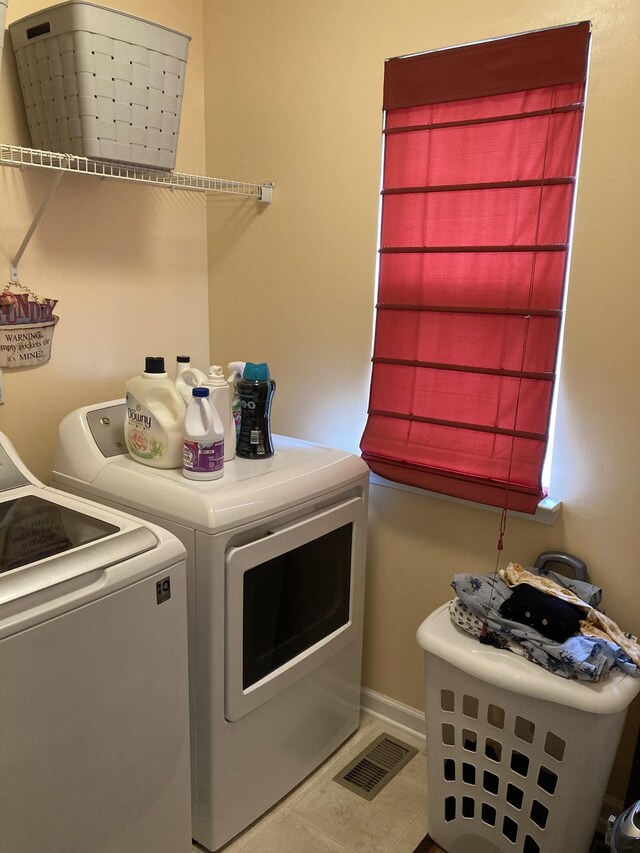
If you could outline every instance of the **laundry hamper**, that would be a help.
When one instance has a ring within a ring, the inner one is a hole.
[[[9,26],[33,147],[51,151],[171,170],[175,165],[189,36],[141,18],[81,0],[69,0],[16,21]]]
[[[416,638],[425,651],[426,735],[428,775],[428,822],[430,838],[449,853],[587,853],[590,847],[628,706],[640,689],[640,681],[617,671],[608,681],[589,683],[564,679],[511,652],[483,644],[450,622],[448,603],[432,613],[419,627]]]

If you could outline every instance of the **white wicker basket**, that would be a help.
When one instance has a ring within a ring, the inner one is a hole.
[[[171,170],[175,165],[189,36],[131,15],[79,0],[71,0],[13,22],[10,29],[33,146],[46,150]]]
[[[510,652],[483,645],[451,623],[447,604],[432,613],[418,629],[418,641],[425,651],[425,702],[428,781],[428,825],[430,837],[448,853],[584,853],[589,850],[628,706],[640,689],[640,681],[618,671],[607,682],[591,683],[565,680]]]

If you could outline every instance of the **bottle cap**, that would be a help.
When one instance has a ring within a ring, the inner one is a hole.
[[[145,358],[145,373],[157,374],[165,372],[164,357],[149,357],[149,356]]]
[[[260,363],[258,364],[247,362],[243,372],[243,379],[251,381],[259,381],[268,380],[270,376],[269,368],[267,363]]]
[[[199,398],[208,397],[210,392],[209,393],[209,388],[200,386],[192,388],[192,396]]]
[[[223,374],[223,368],[219,365],[211,365],[209,369],[209,374],[207,378],[207,384],[212,387],[220,387],[228,385]]]
[[[179,363],[190,363],[190,356],[186,355],[178,355],[176,358],[176,362]]]

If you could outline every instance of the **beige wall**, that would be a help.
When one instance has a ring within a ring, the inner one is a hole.
[[[269,207],[230,197],[193,195],[65,175],[20,265],[21,279],[40,293],[59,299],[52,361],[39,368],[4,372],[6,404],[0,407],[0,429],[8,434],[29,466],[44,479],[49,474],[57,423],[73,407],[120,396],[126,378],[139,370],[145,354],[189,352],[198,366],[235,359],[268,360],[279,386],[273,406],[276,430],[356,450],[365,417],[373,312],[383,64],[386,57],[589,18],[594,24],[593,54],[576,225],[558,431],[552,492],[565,501],[560,522],[551,529],[519,518],[509,521],[504,558],[530,562],[547,547],[573,551],[588,561],[593,581],[604,586],[606,611],[626,628],[640,633],[640,595],[637,580],[639,477],[637,366],[640,361],[638,262],[639,189],[637,87],[639,60],[633,41],[640,15],[636,0],[488,0],[481,4],[427,0],[206,0],[122,0],[114,6],[192,34],[177,164],[180,170],[242,180],[276,180],[275,203]],[[423,617],[450,596],[449,580],[455,571],[492,571],[495,561],[496,513],[386,488],[372,487],[365,662],[365,685],[411,706],[422,707],[422,657],[414,633]],[[4,167],[0,169],[0,254],[8,267],[52,176]],[[0,142],[30,144],[7,35],[0,79]],[[40,0],[9,0],[8,23],[44,5]],[[614,773],[612,793],[622,795],[627,763],[623,754]],[[207,337],[207,249],[209,254],[211,351]]]
[[[640,295],[638,111],[639,54],[634,40],[640,24],[640,7],[635,0],[489,0],[476,4],[427,0],[250,0],[205,2],[207,172],[231,178],[276,181],[274,205],[263,209],[235,199],[208,206],[212,359],[268,360],[278,384],[274,405],[274,428],[292,435],[356,449],[365,417],[374,293],[383,64],[386,57],[587,19],[593,20],[593,49],[576,224],[552,493],[565,501],[559,522],[551,528],[518,518],[509,521],[504,558],[531,563],[542,549],[573,551],[588,562],[593,581],[604,586],[606,612],[627,629],[640,633],[640,586],[637,577],[640,481],[638,365],[640,361]],[[495,564],[498,515],[492,512],[378,486],[372,487],[366,616],[365,685],[411,706],[422,707],[422,657],[414,633],[422,618],[451,595],[449,581],[455,571],[491,572]],[[622,795],[627,764],[623,756],[614,775],[612,793]]]
[[[28,466],[41,478],[49,477],[58,423],[67,412],[79,406],[123,396],[124,382],[143,368],[145,355],[163,354],[172,368],[177,353],[188,353],[199,363],[208,360],[206,201],[202,196],[95,178],[64,175],[19,265],[20,280],[39,294],[60,300],[55,312],[60,318],[54,335],[51,362],[37,368],[4,370],[5,405],[0,406],[0,430],[8,434]],[[177,169],[204,175],[204,125],[202,0],[122,0],[112,6],[192,35],[185,85]],[[10,259],[14,257],[53,178],[53,173],[0,167],[0,281],[8,281]],[[0,142],[29,147],[30,143],[8,30],[6,31],[0,88]],[[40,0],[10,0],[6,24],[47,5]]]

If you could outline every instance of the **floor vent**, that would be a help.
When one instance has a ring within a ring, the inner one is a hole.
[[[417,754],[418,750],[390,735],[383,733],[361,752],[342,770],[334,777],[335,781],[367,800],[372,800],[389,781]]]

